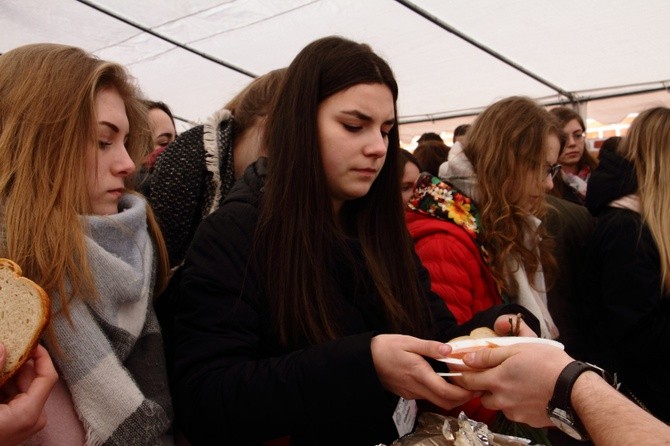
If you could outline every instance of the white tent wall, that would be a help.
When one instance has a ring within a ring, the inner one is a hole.
[[[670,2],[663,0],[507,0],[503,1],[471,0],[169,0],[0,0],[0,53],[30,42],[55,42],[79,46],[101,57],[127,65],[148,98],[165,101],[182,120],[181,129],[202,121],[228,101],[255,76],[288,64],[301,48],[318,37],[335,34],[370,44],[394,68],[400,89],[398,108],[404,142],[416,126],[429,126],[448,118],[446,131],[453,131],[456,122],[470,121],[475,113],[496,100],[509,95],[527,95],[544,104],[587,102],[585,116],[607,124],[652,104],[669,104],[670,60],[667,56],[667,45],[670,40]],[[596,102],[595,98],[651,91],[656,99],[635,101],[630,95]]]
[[[667,90],[658,92],[644,93],[604,99],[594,100],[584,103],[582,108],[579,112],[586,117],[587,132],[590,139],[602,139],[616,134],[616,130],[610,128],[620,128],[619,133],[625,133],[625,129],[629,126],[629,117],[646,109],[659,106],[670,107],[670,94]],[[471,123],[476,119],[476,115],[472,115],[424,122],[401,124],[400,129],[400,136],[403,146],[412,149],[416,140],[422,133],[433,132],[442,136],[446,143],[451,144],[453,132],[458,125]],[[554,106],[547,106],[548,110]]]

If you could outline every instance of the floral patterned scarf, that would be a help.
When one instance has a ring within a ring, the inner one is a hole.
[[[488,265],[489,255],[479,239],[480,229],[480,218],[478,209],[472,199],[451,184],[427,173],[422,173],[417,180],[413,194],[408,203],[408,207],[417,212],[428,215],[441,220],[448,221],[463,228],[472,239],[478,247],[484,261]]]
[[[476,206],[469,197],[458,190],[452,185],[428,173],[422,173],[416,183],[414,192],[408,204],[409,208],[424,214],[430,215],[441,220],[449,221],[460,226],[476,241],[480,228],[480,222],[479,213]]]

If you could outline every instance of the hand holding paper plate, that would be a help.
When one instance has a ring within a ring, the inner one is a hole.
[[[554,340],[534,337],[517,337],[509,336],[507,337],[493,337],[455,340],[446,343],[452,347],[452,352],[446,357],[438,360],[449,364],[464,365],[462,359],[465,354],[471,352],[487,348],[494,348],[519,344],[539,344],[550,345],[564,350],[563,344]]]

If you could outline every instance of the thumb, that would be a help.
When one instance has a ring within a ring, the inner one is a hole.
[[[428,340],[420,340],[419,344],[417,344],[414,349],[414,352],[423,356],[428,357],[435,359],[440,359],[445,357],[449,355],[452,351],[452,347],[448,344],[436,341]]]
[[[512,353],[509,348],[501,347],[494,348],[485,348],[468,353],[463,358],[464,364],[472,368],[484,369],[496,367],[509,357]]]

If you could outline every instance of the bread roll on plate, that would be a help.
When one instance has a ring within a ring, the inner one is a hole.
[[[448,342],[461,341],[467,339],[476,339],[496,337],[499,336],[493,330],[487,327],[480,327],[473,330],[469,333],[471,334],[464,336],[460,336],[452,339]]]

